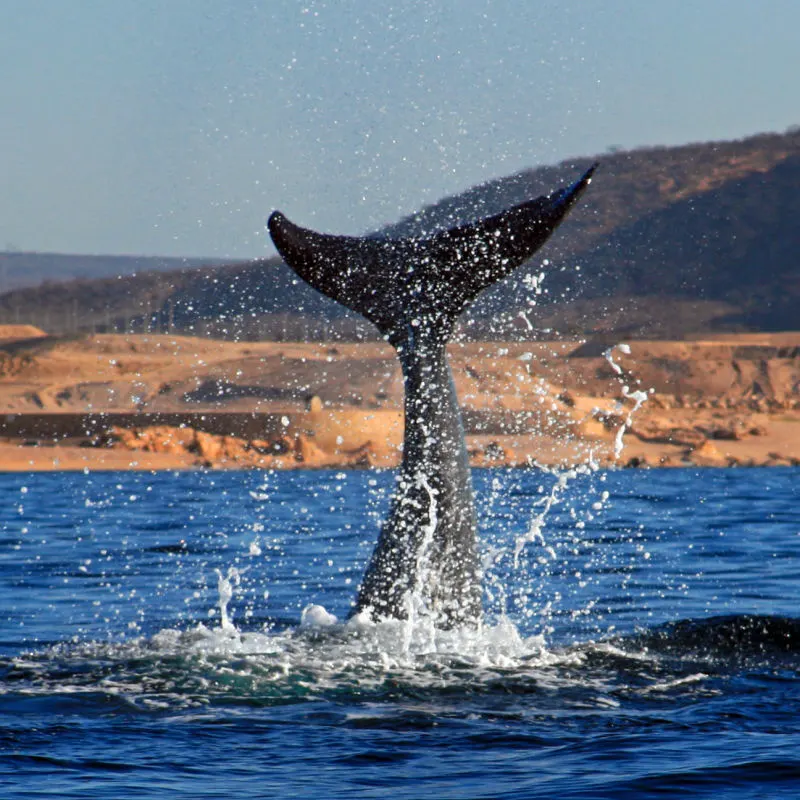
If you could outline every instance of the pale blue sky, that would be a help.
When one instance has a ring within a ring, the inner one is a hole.
[[[260,0],[0,0],[0,250],[8,243],[25,250],[247,257],[271,253],[262,227],[269,212],[278,207],[301,224],[333,232],[359,233],[392,221],[446,195],[529,166],[602,152],[607,148],[731,138],[800,124],[800,2],[796,0],[427,0]]]

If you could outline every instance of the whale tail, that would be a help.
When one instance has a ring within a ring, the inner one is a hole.
[[[384,239],[327,235],[300,228],[275,211],[268,221],[274,243],[289,266],[312,287],[372,321],[397,349],[403,371],[405,427],[402,463],[389,517],[383,525],[358,594],[354,609],[369,612],[376,618],[409,618],[418,600],[438,625],[448,627],[475,623],[481,616],[482,595],[476,534],[476,516],[469,464],[457,396],[445,349],[458,315],[486,288],[510,274],[542,246],[590,182],[594,166],[573,185],[482,220],[423,238]]]
[[[277,210],[269,217],[268,226],[274,244],[285,261],[297,274],[318,291],[370,320],[396,346],[402,344],[414,329],[422,327],[440,341],[449,338],[457,318],[483,290],[504,278],[529,259],[549,238],[589,184],[597,165],[593,165],[572,185],[470,224],[460,226],[423,238],[388,239],[329,235],[298,227]]]

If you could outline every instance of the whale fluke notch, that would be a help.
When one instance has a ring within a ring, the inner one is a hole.
[[[371,320],[397,349],[403,371],[405,424],[403,456],[390,513],[382,528],[354,605],[354,611],[368,611],[374,618],[408,618],[422,605],[439,626],[475,625],[482,615],[482,593],[477,544],[475,503],[458,399],[447,360],[446,345],[459,314],[487,287],[502,279],[530,258],[547,240],[589,184],[596,164],[572,185],[487,218],[422,238],[387,239],[328,235],[301,228],[276,211],[269,218],[268,227],[276,247],[288,265],[313,288]]]
[[[448,338],[457,317],[484,289],[504,278],[529,259],[548,239],[589,184],[596,167],[595,163],[573,184],[551,194],[521,204],[495,215],[423,238],[388,239],[324,234],[295,225],[277,210],[269,217],[268,226],[274,244],[285,261],[297,274],[318,291],[370,320],[395,344],[402,339],[412,320],[422,320]]]

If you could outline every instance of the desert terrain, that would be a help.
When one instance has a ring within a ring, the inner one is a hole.
[[[0,326],[0,471],[232,468],[390,467],[400,462],[403,420],[401,372],[391,347],[381,343],[321,343],[231,342],[183,336],[103,334],[55,338],[30,325]],[[450,352],[472,464],[476,466],[564,465],[589,462],[623,466],[675,466],[800,465],[800,333],[719,335],[712,339],[620,342],[581,340],[526,343],[472,342],[452,344]]]

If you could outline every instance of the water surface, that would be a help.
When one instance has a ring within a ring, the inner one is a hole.
[[[552,475],[533,471],[476,471],[486,591],[487,621],[479,631],[435,631],[421,618],[408,623],[344,622],[387,504],[390,472],[12,474],[0,475],[0,599],[5,610],[0,635],[0,795],[7,797],[416,797],[433,795],[452,798],[797,797],[800,793],[800,618],[797,614],[800,537],[798,473],[793,469],[618,472]]]

